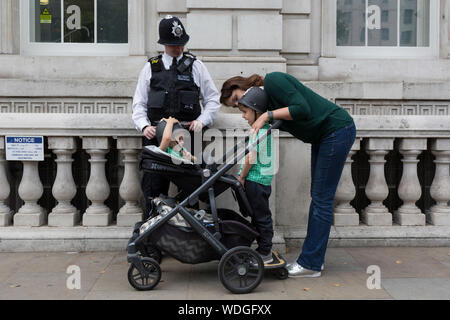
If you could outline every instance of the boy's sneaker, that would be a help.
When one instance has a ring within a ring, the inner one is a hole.
[[[261,253],[257,252],[261,258],[263,262],[263,264],[268,264],[272,262],[273,262],[273,258],[272,253],[271,251],[268,255],[262,255]],[[253,267],[257,267],[257,265],[256,261],[252,261],[251,264]]]
[[[258,252],[258,253],[262,259],[264,264],[268,264],[272,262],[273,262],[273,258],[272,253],[271,251],[268,255],[262,255],[262,254]]]

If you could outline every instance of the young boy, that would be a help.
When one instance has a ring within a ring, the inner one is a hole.
[[[180,125],[178,120],[170,116],[168,119],[163,118],[158,125],[156,130],[156,134],[158,141],[160,144],[159,148],[163,151],[180,158],[194,162],[196,161],[196,157],[192,155],[187,150],[183,148],[184,140],[182,129]]]
[[[248,199],[254,215],[252,221],[260,235],[257,240],[258,244],[257,250],[265,264],[269,263],[273,261],[272,254],[273,222],[269,205],[269,197],[271,193],[271,183],[273,175],[272,142],[271,135],[260,142],[258,146],[246,156],[244,161],[240,169],[238,179],[244,187]],[[250,126],[254,123],[259,116],[267,110],[268,99],[263,89],[256,87],[251,87],[238,102],[238,107],[242,114],[243,118],[247,121]],[[259,131],[257,137],[252,137],[249,143],[252,143],[265,133],[270,126],[267,122],[264,127]]]

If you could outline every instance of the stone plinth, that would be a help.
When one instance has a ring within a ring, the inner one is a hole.
[[[356,139],[347,157],[335,196],[335,204],[333,222],[335,226],[359,226],[359,216],[355,209],[351,205],[350,203],[354,198],[356,194],[356,189],[353,180],[352,181],[351,165],[353,161],[351,158],[360,148],[360,143],[361,139]]]
[[[13,212],[6,204],[6,200],[8,199],[10,192],[10,186],[6,174],[6,167],[7,163],[5,159],[5,148],[4,137],[0,137],[0,227],[5,226],[9,226],[12,222],[12,216]]]
[[[83,137],[83,148],[92,157],[89,161],[91,164],[91,174],[86,189],[86,196],[91,201],[91,205],[87,209],[83,216],[83,226],[107,226],[111,223],[112,213],[110,209],[104,204],[110,193],[110,188],[105,173],[105,164],[106,162],[105,155],[109,150],[110,146],[108,137]]]
[[[367,196],[371,202],[369,206],[362,211],[362,221],[366,224],[372,226],[388,226],[392,225],[392,215],[383,204],[383,200],[387,198],[389,192],[384,172],[385,157],[388,153],[388,151],[393,149],[393,139],[375,138],[370,138],[366,146],[366,150],[370,156],[370,175],[365,191]]]
[[[415,204],[421,197],[421,188],[417,172],[417,165],[419,161],[417,158],[423,150],[426,150],[427,146],[427,139],[414,139],[401,139],[399,145],[399,150],[403,157],[402,161],[403,165],[403,174],[398,189],[399,198],[403,201],[403,205],[394,213],[394,220],[401,225],[416,226],[425,225],[425,216]]]
[[[80,216],[79,211],[71,204],[71,200],[76,196],[76,186],[72,174],[72,155],[76,150],[76,143],[74,137],[49,137],[48,140],[49,147],[57,156],[56,162],[57,164],[57,175],[52,190],[53,196],[58,202],[57,206],[52,211],[49,215],[48,220],[49,226],[62,227],[74,226],[78,224]]]
[[[138,165],[138,155],[142,147],[142,138],[128,137],[119,137],[117,140],[117,147],[124,156],[123,162],[125,167],[123,179],[119,189],[120,197],[125,200],[125,204],[119,211],[117,218],[117,226],[134,226],[136,222],[142,221],[143,216],[143,212],[138,202],[142,193]]]
[[[23,161],[23,173],[21,182],[19,186],[19,196],[25,203],[14,216],[14,226],[30,226],[37,227],[47,223],[47,213],[37,202],[41,197],[43,193],[43,186],[40,180],[38,169],[38,162],[32,161]]]

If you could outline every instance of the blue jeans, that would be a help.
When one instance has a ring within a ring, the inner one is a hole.
[[[306,238],[303,244],[302,251],[297,261],[302,267],[320,272],[322,264],[323,264],[333,218],[333,210],[334,198],[337,188],[347,156],[354,142],[356,134],[356,126],[353,124],[346,127],[340,128],[323,139],[318,143],[312,145],[311,158],[311,196],[312,200],[310,205]]]

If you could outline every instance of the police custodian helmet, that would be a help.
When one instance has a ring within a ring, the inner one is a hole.
[[[190,38],[185,29],[178,17],[168,15],[160,21],[159,26],[159,38],[158,43],[162,45],[184,46],[188,42]]]

